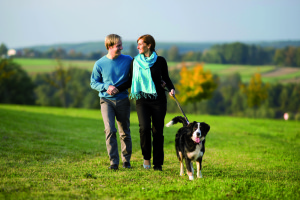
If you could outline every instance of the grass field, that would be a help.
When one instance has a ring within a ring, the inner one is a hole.
[[[165,129],[164,133],[165,137],[164,149],[165,153],[165,160],[162,172],[150,170],[144,170],[142,166],[143,161],[139,144],[138,122],[136,113],[131,113],[131,132],[133,144],[133,153],[131,161],[133,168],[128,170],[122,168],[115,173],[108,170],[109,162],[106,150],[103,124],[99,110],[72,109],[26,106],[8,105],[0,104],[0,199],[179,199],[300,199],[300,123],[295,121],[237,118],[220,116],[188,115],[190,120],[204,121],[210,125],[211,129],[206,139],[206,150],[203,163],[203,179],[197,179],[189,181],[187,175],[179,176],[179,164],[175,155],[174,142],[175,132],[181,125],[177,125]],[[166,123],[176,115],[169,113],[166,117]]]
[[[205,63],[204,66],[205,70],[209,70],[213,73],[218,75],[222,77],[235,73],[239,73],[241,76],[243,82],[249,82],[249,81],[254,73],[261,73],[263,81],[272,83],[281,82],[300,82],[300,68],[295,68],[296,70],[292,71],[288,70],[291,68],[286,68],[286,70],[272,66],[259,66],[241,65],[219,64],[213,64]],[[56,60],[52,59],[28,59],[18,58],[13,60],[20,64],[29,74],[33,74],[45,72],[52,72],[56,68],[57,64]],[[92,71],[95,61],[69,60],[62,60],[64,68],[75,67]],[[183,63],[173,62],[168,62],[170,70],[182,67]],[[268,74],[273,73],[280,70],[280,72],[273,76],[268,76]],[[185,65],[189,67],[195,66],[188,62],[183,64],[187,64]]]
[[[14,59],[14,61],[22,66],[22,68],[30,74],[40,73],[45,72],[50,72],[54,71],[56,66],[57,66],[57,61],[54,59],[32,59],[20,58],[16,58],[18,59]],[[65,68],[74,67],[85,69],[92,71],[95,61],[74,60],[63,60],[62,63]]]

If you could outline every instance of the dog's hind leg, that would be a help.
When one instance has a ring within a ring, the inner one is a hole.
[[[179,160],[180,164],[180,176],[183,176],[184,174],[184,169],[183,158],[181,150],[180,152],[179,149],[176,148],[177,152],[177,156]]]

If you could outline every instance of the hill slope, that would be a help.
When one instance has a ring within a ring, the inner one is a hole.
[[[143,169],[142,164],[143,159],[139,145],[139,128],[136,113],[131,113],[131,132],[133,144],[133,152],[131,160],[132,170],[127,170],[122,168],[115,172],[108,171],[109,161],[106,151],[104,129],[99,110],[70,109],[8,105],[0,105],[0,199],[164,199],[251,199],[300,199],[300,173],[299,169],[300,157],[300,124],[294,121],[288,121],[207,116],[189,115],[190,120],[204,121],[210,125],[211,129],[206,138],[206,150],[203,163],[203,179],[197,179],[191,182],[186,175],[179,177],[179,164],[175,154],[174,141],[176,130],[182,126],[178,125],[164,129],[165,142],[164,140],[165,161],[162,172]],[[166,114],[166,123],[176,115]]]

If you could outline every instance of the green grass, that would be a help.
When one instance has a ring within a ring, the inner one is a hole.
[[[57,61],[54,59],[37,59],[19,58],[15,58],[14,61],[22,66],[22,68],[30,74],[40,73],[45,72],[50,72],[54,71],[56,66],[57,66]],[[63,60],[62,63],[65,68],[74,67],[85,69],[92,71],[95,61],[75,60]]]
[[[129,170],[121,169],[115,173],[108,170],[109,162],[106,150],[103,124],[99,110],[72,109],[28,106],[2,105],[0,107],[0,199],[228,199],[300,199],[300,123],[295,121],[237,118],[220,116],[188,115],[190,120],[204,121],[211,125],[211,129],[207,137],[202,173],[204,178],[189,181],[187,175],[179,176],[179,163],[175,155],[174,142],[175,134],[180,125],[168,128],[164,130],[165,140],[165,160],[162,173],[151,170],[144,170],[142,166],[143,161],[139,144],[138,122],[136,113],[131,113],[131,132],[133,144],[133,153],[131,161],[133,168]],[[166,122],[172,119],[176,114],[167,114]]]
[[[235,73],[239,73],[241,77],[243,82],[249,82],[254,73],[259,73],[261,74],[266,73],[272,71],[275,69],[275,66],[258,66],[244,65],[216,64],[205,64],[204,67],[204,69],[209,70],[214,74],[216,74],[221,77],[227,76]],[[279,76],[278,75],[277,80],[281,80],[286,78],[280,76]],[[269,77],[268,82],[273,81],[273,79]],[[262,78],[264,82],[265,81],[268,79],[265,80],[263,76]]]

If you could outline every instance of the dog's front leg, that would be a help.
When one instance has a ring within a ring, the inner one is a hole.
[[[201,167],[200,162],[198,161],[196,162],[197,168],[197,178],[202,178]]]
[[[194,180],[193,174],[194,172],[193,166],[192,162],[188,159],[186,159],[187,175],[188,173],[189,179],[190,180]]]
[[[183,161],[180,161],[180,176],[183,176],[184,174],[184,166]]]

